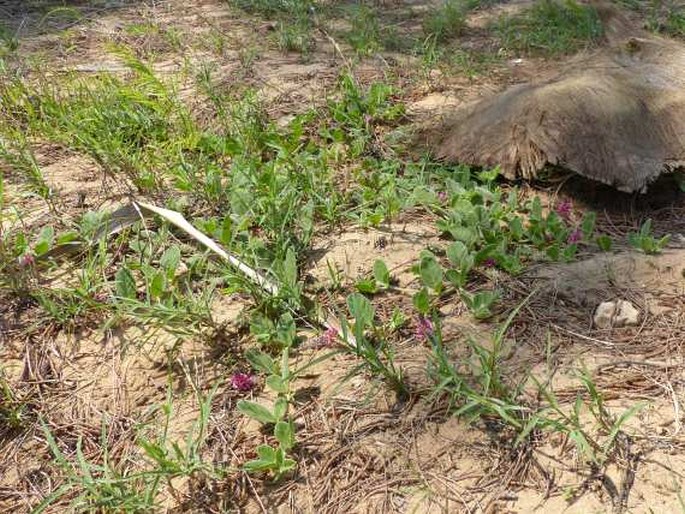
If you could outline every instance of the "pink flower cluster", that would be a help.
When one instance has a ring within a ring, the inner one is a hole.
[[[572,212],[572,204],[569,200],[565,199],[556,206],[555,212],[563,219],[567,221],[571,218]]]
[[[577,227],[574,231],[569,234],[567,241],[568,244],[572,244],[577,243],[582,240],[583,235],[581,229]]]
[[[244,392],[251,390],[256,384],[256,378],[248,373],[236,372],[231,376],[231,386],[235,389],[239,391]]]
[[[35,263],[35,257],[30,253],[26,253],[17,258],[17,263],[19,267],[24,268],[32,267]]]
[[[313,340],[313,346],[316,348],[323,348],[332,347],[339,336],[338,331],[334,328],[330,327],[318,337]]]
[[[434,328],[431,320],[420,315],[416,324],[415,336],[418,340],[423,341],[427,341],[434,333]]]

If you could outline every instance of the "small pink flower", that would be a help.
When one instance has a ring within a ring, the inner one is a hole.
[[[448,197],[447,193],[443,191],[441,191],[437,193],[437,197],[439,201],[439,202],[444,203],[447,201]]]
[[[255,385],[256,381],[254,376],[246,373],[239,372],[235,372],[231,378],[231,384],[233,388],[239,391],[244,392],[251,390]]]
[[[109,297],[108,293],[104,291],[99,291],[94,294],[93,297],[94,300],[101,303],[105,303],[108,301]]]
[[[572,204],[569,200],[565,199],[560,203],[558,204],[555,210],[560,217],[565,220],[569,220],[571,216],[572,212]]]
[[[571,234],[569,234],[567,241],[568,244],[573,244],[578,242],[582,240],[582,232],[580,228],[576,228]]]
[[[32,267],[35,263],[35,257],[30,253],[25,253],[17,258],[17,264],[22,268]]]
[[[496,264],[496,260],[490,257],[488,258],[486,258],[483,262],[483,266],[487,268],[491,268],[495,266]]]
[[[421,341],[425,341],[429,339],[434,333],[434,328],[431,320],[422,316],[419,316],[415,332],[415,337]]]
[[[339,336],[338,331],[334,328],[330,327],[323,333],[318,337],[313,340],[313,346],[316,348],[321,348],[330,347],[334,345],[336,340]]]

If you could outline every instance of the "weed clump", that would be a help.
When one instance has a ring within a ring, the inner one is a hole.
[[[549,56],[570,54],[597,43],[601,37],[603,32],[601,23],[594,7],[581,5],[572,0],[565,0],[563,3],[555,0],[539,0],[535,5],[516,16],[500,18],[494,27],[502,41],[504,47],[512,51]]]
[[[651,4],[646,24],[648,29],[657,32],[673,37],[685,39],[685,6],[669,1],[656,1]]]
[[[423,29],[426,36],[434,38],[436,42],[443,42],[459,35],[465,26],[465,10],[461,3],[454,0],[446,0],[442,6],[432,12],[423,22]]]

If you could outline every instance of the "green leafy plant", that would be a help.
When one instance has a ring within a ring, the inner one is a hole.
[[[28,421],[30,404],[19,393],[14,385],[10,383],[6,376],[3,368],[0,368],[0,425],[3,425],[13,430],[20,429]]]
[[[476,319],[487,319],[493,315],[492,308],[493,306],[499,298],[499,294],[495,291],[481,291],[473,294],[466,291],[461,291],[461,298],[472,313]]]
[[[384,261],[377,259],[374,263],[373,270],[373,274],[372,278],[363,279],[357,282],[356,287],[359,292],[367,294],[374,294],[384,289],[388,289],[391,284],[391,279],[389,271]]]
[[[289,404],[292,400],[291,383],[294,377],[289,365],[289,346],[285,346],[282,350],[279,364],[268,355],[262,352],[248,352],[247,357],[254,369],[266,374],[266,385],[278,395],[270,409],[252,401],[243,400],[239,401],[237,407],[240,412],[264,425],[273,425],[273,434],[278,444],[275,448],[269,445],[260,445],[257,449],[257,458],[244,464],[244,469],[250,472],[267,472],[273,475],[274,480],[279,480],[286,474],[295,469],[297,462],[288,455],[295,445],[295,428],[293,420],[289,413]]]
[[[422,283],[425,287],[433,291],[438,295],[443,291],[443,286],[444,272],[442,267],[433,254],[427,250],[421,252],[420,260],[418,266],[418,273]]]
[[[448,354],[442,342],[441,332],[438,317],[433,318],[434,329],[429,335],[432,351],[428,372],[434,383],[432,399],[447,398],[449,410],[472,421],[484,419],[497,420],[515,431],[514,445],[519,445],[529,440],[536,431],[551,431],[567,435],[586,462],[598,469],[607,465],[617,449],[623,425],[643,407],[644,403],[637,403],[617,416],[610,414],[605,405],[604,398],[587,371],[581,371],[579,378],[588,398],[579,393],[570,409],[566,408],[550,388],[534,377],[525,377],[513,386],[507,383],[501,373],[504,337],[521,305],[510,314],[507,320],[495,333],[489,347],[469,341],[475,358],[465,362],[460,368]],[[535,383],[545,403],[541,405],[532,405],[522,397],[523,385],[530,378]],[[589,427],[584,415],[586,409],[594,421],[594,426]]]
[[[613,244],[613,240],[609,236],[602,234],[597,237],[596,240],[598,247],[604,252],[610,252],[612,248]]]
[[[169,425],[173,415],[172,397],[169,390],[166,402],[160,409],[164,417],[161,431],[152,430],[154,436],[143,435],[150,427],[145,424],[140,424],[137,445],[147,461],[136,471],[131,464],[134,455],[126,455],[118,462],[113,462],[108,444],[109,434],[107,422],[103,419],[100,440],[100,449],[97,461],[85,457],[83,450],[83,440],[80,436],[75,444],[75,463],[62,450],[58,441],[46,423],[42,422],[43,433],[56,465],[63,470],[67,478],[66,482],[45,498],[32,512],[41,513],[66,495],[71,496],[69,504],[71,510],[101,509],[106,511],[137,512],[155,510],[159,507],[162,484],[166,482],[166,487],[174,494],[175,488],[173,479],[177,477],[191,477],[199,473],[219,477],[223,472],[202,459],[202,450],[206,441],[211,403],[216,390],[215,386],[208,396],[198,395],[200,411],[197,419],[188,432],[183,445],[169,439]]]
[[[648,218],[641,226],[638,232],[631,232],[628,236],[628,241],[631,246],[648,254],[658,254],[667,246],[670,241],[670,235],[665,235],[658,239],[652,236],[652,220]]]
[[[395,391],[400,398],[404,398],[409,393],[404,379],[402,370],[395,365],[393,353],[385,341],[381,340],[374,344],[374,340],[369,336],[377,333],[374,323],[375,311],[373,305],[366,297],[359,293],[353,293],[347,297],[347,305],[354,322],[350,328],[346,321],[342,320],[343,337],[346,338],[348,333],[352,333],[356,343],[348,349],[364,361],[365,366],[375,375],[381,376],[391,389]]]
[[[456,241],[447,247],[446,252],[447,257],[450,263],[453,267],[446,271],[446,277],[452,285],[458,288],[462,288],[467,282],[469,275],[475,264],[475,258],[464,243],[460,241]]]

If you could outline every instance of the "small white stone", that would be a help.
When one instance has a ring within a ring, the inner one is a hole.
[[[612,320],[616,312],[616,303],[611,301],[600,303],[595,312],[593,320],[596,327],[601,329],[610,328],[612,325]]]
[[[638,325],[639,320],[639,310],[633,306],[631,302],[624,300],[619,300],[617,303],[617,312],[615,316],[613,324],[617,327]]]
[[[614,327],[618,328],[625,326],[637,325],[639,321],[639,310],[632,305],[629,301],[623,300],[603,302],[596,309],[593,319],[595,327],[602,329]]]
[[[174,273],[175,277],[180,277],[186,274],[189,270],[187,266],[184,262],[180,261]]]

